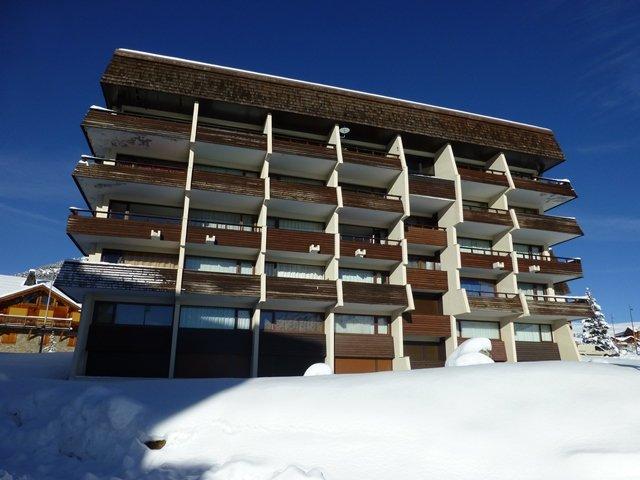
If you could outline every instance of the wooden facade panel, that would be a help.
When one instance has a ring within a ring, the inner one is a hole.
[[[337,195],[336,188],[332,187],[285,181],[270,179],[270,194],[271,198],[282,199],[321,204],[337,205]]]
[[[340,245],[340,253],[341,257],[354,257],[356,250],[366,250],[365,258],[385,260],[402,261],[402,249],[400,245],[381,244],[347,240],[341,240]]]
[[[265,193],[264,179],[243,176],[216,172],[210,172],[202,170],[194,169],[193,173],[192,184],[193,189],[218,191],[231,194],[253,196],[264,197]]]
[[[507,360],[506,347],[504,341],[497,339],[490,339],[491,344],[492,348],[491,355],[492,359],[496,362],[506,362]],[[466,338],[458,337],[458,346],[468,339]]]
[[[199,123],[197,127],[196,136],[196,141],[230,146],[235,147],[261,150],[266,152],[267,144],[267,140],[266,135],[260,133],[237,130],[227,129]]]
[[[250,230],[245,230],[230,228],[215,228],[195,226],[188,226],[187,233],[187,243],[202,244],[206,244],[206,236],[215,236],[215,245],[229,247],[238,247],[259,249],[261,245],[261,232],[256,229]]]
[[[557,195],[574,198],[578,196],[577,195],[570,183],[563,181],[545,181],[544,179],[524,178],[512,174],[514,184],[517,189],[536,191],[553,195]]]
[[[342,282],[343,296],[345,302],[352,303],[375,304],[404,306],[408,304],[407,294],[404,286],[400,285],[380,284],[352,282]]]
[[[85,130],[89,128],[96,128],[162,135],[176,137],[188,141],[191,129],[191,122],[173,118],[169,119],[163,118],[146,116],[129,113],[116,112],[94,109],[90,109],[87,113],[81,125]]]
[[[388,358],[390,359],[394,357],[394,352],[393,337],[390,335],[377,335],[336,333],[334,341],[335,343],[335,356],[339,357],[356,358],[360,357],[365,358]]]
[[[273,355],[296,356],[314,356],[325,359],[326,351],[326,334],[299,333],[277,332],[260,331],[260,345],[259,350],[260,354]]]
[[[322,158],[333,160],[337,162],[337,151],[333,145],[329,145],[323,142],[297,137],[289,137],[276,134],[273,137],[273,143],[272,147],[274,153],[282,153],[294,155]]]
[[[431,315],[411,313],[408,317],[403,320],[403,330],[405,334],[422,335],[440,337],[450,337],[452,334],[450,317],[446,315]]]
[[[270,228],[267,231],[267,250],[288,251],[292,252],[309,253],[309,249],[311,245],[320,246],[320,254],[325,255],[333,255],[335,250],[335,235],[321,232],[298,231]]]
[[[516,341],[515,344],[518,363],[519,362],[540,361],[561,360],[558,345],[553,342],[528,342]]]
[[[507,254],[503,255],[495,254],[481,254],[477,253],[461,252],[461,261],[462,267],[468,268],[487,269],[493,269],[494,263],[499,262],[503,263],[504,267],[498,270],[509,271],[513,270],[511,255]]]
[[[429,245],[443,247],[447,247],[447,235],[446,230],[439,229],[435,229],[412,225],[405,225],[405,237],[408,243]]]
[[[484,211],[472,210],[464,208],[463,213],[464,221],[482,223],[496,224],[500,225],[511,226],[513,225],[509,212],[500,210],[492,211]]]
[[[383,152],[380,152],[363,149],[359,149],[355,147],[347,147],[343,146],[343,161],[347,163],[353,163],[370,166],[401,170],[401,165],[400,158],[397,156],[388,155]]]
[[[417,361],[411,360],[411,369],[414,370],[419,369],[436,368],[440,368],[445,366],[445,362],[443,361]]]
[[[470,168],[462,165],[458,165],[458,172],[462,180],[473,182],[503,186],[507,189],[508,185],[508,181],[506,176],[503,172],[489,171],[482,169]]]
[[[538,301],[527,298],[527,303],[530,313],[534,315],[563,317],[567,316],[572,317],[589,317],[592,313],[587,301],[579,302],[545,301]]]
[[[343,357],[336,357],[334,362],[335,364],[335,374],[352,374],[371,373],[387,371],[392,371],[392,359],[382,358],[365,358]]]
[[[260,297],[260,277],[257,275],[249,275],[222,273],[191,271],[185,270],[183,274],[182,285],[183,292],[213,295],[236,296],[249,297]]]
[[[176,242],[180,241],[180,235],[181,225],[178,223],[174,224],[168,223],[158,223],[151,221],[146,221],[126,220],[113,218],[87,217],[72,214],[68,217],[67,228],[67,233],[79,235],[108,236],[133,238],[144,239],[150,239],[152,230],[161,232],[161,240]]]
[[[453,181],[429,176],[411,174],[409,177],[409,188],[410,194],[428,196],[455,200],[455,189]]]
[[[578,235],[583,235],[583,232],[575,219],[566,217],[556,217],[547,215],[533,214],[517,213],[517,217],[520,228],[551,231],[559,232]]]
[[[78,164],[71,175],[75,178],[86,178],[108,180],[115,182],[135,183],[139,183],[151,185],[184,188],[186,180],[186,166],[185,170],[153,168],[148,166],[116,165],[108,165],[97,163],[91,164]]]
[[[448,290],[447,273],[448,272],[439,270],[429,270],[418,268],[413,268],[407,267],[407,283],[411,284],[412,288],[416,290],[421,290],[439,292],[444,292]]]
[[[266,281],[267,299],[289,299],[313,301],[337,301],[337,293],[336,282],[331,280],[317,280],[298,278],[272,277],[267,277]]]
[[[540,273],[573,275],[582,276],[582,269],[581,260],[577,258],[570,261],[558,261],[551,257],[546,257],[542,259],[518,258],[518,263],[519,271],[523,272],[527,272],[531,266],[540,266]]]
[[[476,296],[468,294],[468,300],[471,310],[492,310],[516,313],[519,313],[523,311],[521,301],[517,295],[511,298]]]
[[[351,207],[376,210],[381,210],[390,212],[401,213],[403,212],[403,206],[400,199],[388,198],[377,194],[365,192],[342,189],[342,193],[343,203],[345,207]]]

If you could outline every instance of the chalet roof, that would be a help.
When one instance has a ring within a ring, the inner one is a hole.
[[[42,283],[37,283],[34,285],[24,285],[26,278],[10,275],[0,275],[0,301],[7,298],[20,294],[26,293],[30,291],[41,289],[47,289],[51,288],[52,293],[63,299],[67,302],[80,308],[80,305],[57,288],[52,286],[50,282]]]
[[[308,117],[315,117],[350,126],[359,125],[438,139],[444,142],[458,142],[541,158],[541,168],[548,168],[562,161],[564,156],[552,132],[546,128],[401,99],[215,65],[131,50],[117,49],[114,54],[101,80],[108,108],[138,101],[142,107],[150,108],[164,95],[173,95],[185,99],[176,102],[176,108],[196,99],[233,104]],[[144,92],[157,92],[145,97]]]

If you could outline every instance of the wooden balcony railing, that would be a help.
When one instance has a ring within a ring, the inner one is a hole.
[[[583,235],[583,231],[577,223],[574,217],[562,217],[528,213],[517,213],[517,218],[520,228],[524,229],[541,230],[558,232],[579,235]]]
[[[272,198],[300,201],[303,202],[337,205],[337,192],[336,188],[327,186],[270,179],[270,194]]]
[[[321,232],[300,231],[283,229],[269,228],[267,231],[267,250],[285,251],[303,253],[310,253],[310,246],[315,245],[320,247],[319,255],[333,255],[335,251],[335,239],[334,235]]]
[[[589,317],[592,313],[586,298],[580,297],[558,296],[536,295],[526,295],[527,303],[531,315],[539,315],[579,317]]]
[[[558,180],[545,178],[518,172],[511,171],[511,175],[514,181],[515,187],[519,189],[536,191],[553,195],[558,195],[575,198],[577,195],[569,181],[563,180]]]
[[[405,287],[401,285],[382,284],[351,282],[342,281],[344,303],[356,303],[367,304],[404,306],[408,304],[408,301]]]
[[[497,209],[471,205],[463,205],[464,215],[464,221],[495,224],[508,226],[513,224],[508,210]]]
[[[447,275],[446,271],[431,269],[415,268],[407,267],[407,283],[411,284],[412,288],[415,290],[438,292],[445,292],[448,290]]]
[[[440,337],[450,337],[452,334],[450,317],[446,315],[436,315],[412,313],[403,318],[403,330],[405,334],[422,335]]]
[[[399,156],[387,154],[386,152],[368,149],[352,145],[345,145],[343,142],[342,149],[343,161],[347,163],[355,163],[363,165],[401,170],[401,164]]]
[[[273,134],[273,153],[282,153],[312,157],[316,157],[329,159],[337,161],[337,155],[335,147],[319,140],[299,137],[293,137],[280,134]]]
[[[451,200],[455,200],[455,190],[453,181],[444,179],[436,178],[432,176],[417,174],[409,174],[409,188],[410,194],[450,199]]]
[[[184,270],[182,281],[182,292],[226,296],[251,297],[260,298],[260,277],[257,275],[248,275],[225,273]]]
[[[259,249],[261,245],[261,228],[256,226],[242,225],[229,223],[217,222],[213,223],[209,221],[205,220],[190,219],[187,229],[187,243],[198,244],[203,244],[207,243],[207,238],[215,237],[215,245],[225,247],[237,247]]]
[[[398,261],[402,261],[402,249],[399,241],[380,239],[364,236],[358,236],[341,234],[340,251],[341,256],[346,257],[351,257],[355,256],[357,250],[367,250],[364,258],[369,259],[391,260]]]
[[[196,168],[193,172],[192,185],[193,189],[218,191],[231,194],[264,197],[265,193],[264,179],[237,175],[200,170]]]
[[[87,113],[82,123],[82,127],[86,131],[97,128],[103,129],[124,131],[142,134],[152,134],[175,137],[188,141],[191,128],[191,121],[174,118],[169,119],[165,117],[132,113],[125,113],[100,109],[90,109]]]
[[[487,249],[468,247],[460,247],[461,255],[461,261],[462,267],[468,268],[487,269],[494,269],[494,263],[503,263],[504,267],[499,270],[511,271],[513,268],[510,252]]]
[[[394,358],[394,352],[393,337],[390,335],[376,334],[360,334],[336,333],[334,338],[335,344],[335,357],[363,358]]]
[[[467,297],[471,310],[496,310],[515,313],[522,312],[522,305],[519,297],[517,293],[490,292],[482,291],[466,290]]]
[[[0,314],[0,334],[4,331],[24,331],[32,329],[59,331],[77,331],[79,321],[72,318],[65,318],[38,316]]]
[[[354,207],[366,209],[379,210],[398,213],[403,213],[403,206],[400,197],[395,195],[384,194],[373,192],[363,189],[359,189],[342,186],[342,195],[344,207]]]
[[[337,289],[335,281],[327,280],[320,280],[300,278],[274,277],[267,277],[266,281],[267,299],[287,299],[309,301],[316,301],[337,302]]]
[[[129,162],[118,162],[118,161],[85,156],[82,161],[77,164],[72,174],[76,181],[80,178],[97,179],[122,183],[136,183],[160,186],[184,188],[186,180],[186,168],[170,167],[166,165],[140,164],[136,164]]]
[[[515,341],[515,345],[518,362],[539,361],[561,360],[558,344],[550,341],[540,342]]]
[[[505,172],[489,169],[479,166],[464,164],[465,165],[458,164],[458,171],[462,180],[473,182],[497,185],[505,187],[508,187],[508,181]]]
[[[416,225],[412,225],[405,223],[405,237],[408,243],[429,245],[434,246],[443,247],[447,247],[447,238],[446,229],[438,227],[429,227]]]
[[[228,146],[266,151],[267,145],[267,136],[255,130],[250,130],[227,126],[223,127],[210,125],[199,123],[197,127],[196,136],[196,142],[201,142],[224,145]]]
[[[558,257],[547,255],[517,253],[519,272],[527,272],[531,266],[538,266],[540,269],[540,273],[581,276],[583,271],[580,258],[570,258]]]

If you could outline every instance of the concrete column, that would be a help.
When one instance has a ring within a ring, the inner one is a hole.
[[[253,312],[251,320],[252,340],[252,349],[251,364],[250,375],[253,379],[258,376],[259,354],[260,322],[261,312],[260,308],[255,308]]]
[[[515,346],[515,334],[514,323],[512,319],[508,319],[500,321],[500,335],[503,342],[504,342],[507,356],[507,361],[511,363],[517,362],[517,354]]]
[[[335,364],[335,314],[331,308],[325,312],[325,324],[326,346],[326,352],[325,361],[331,368],[334,372]]]
[[[569,324],[566,320],[557,320],[552,325],[552,333],[554,342],[558,345],[561,360],[572,361],[580,361],[580,356],[571,331]]]
[[[77,334],[76,345],[73,354],[72,362],[69,374],[69,379],[84,375],[86,370],[86,360],[87,354],[86,350],[88,335],[92,320],[94,305],[94,297],[92,293],[87,293],[82,300],[82,307],[80,320]]]

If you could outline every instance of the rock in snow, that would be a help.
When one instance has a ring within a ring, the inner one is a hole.
[[[35,370],[33,357],[25,357],[30,364],[20,377],[8,374],[19,362],[20,355],[0,354],[0,480],[67,480],[128,479],[161,480],[194,479],[219,480],[328,480],[381,479],[496,480],[637,479],[640,456],[640,409],[640,371],[627,365],[561,362],[479,365],[467,368],[449,368],[356,375],[326,375],[313,377],[179,380],[93,379],[67,381],[41,375],[44,365]],[[161,450],[150,450],[143,442],[165,438],[166,444]],[[56,363],[57,354],[40,355],[40,361]]]

